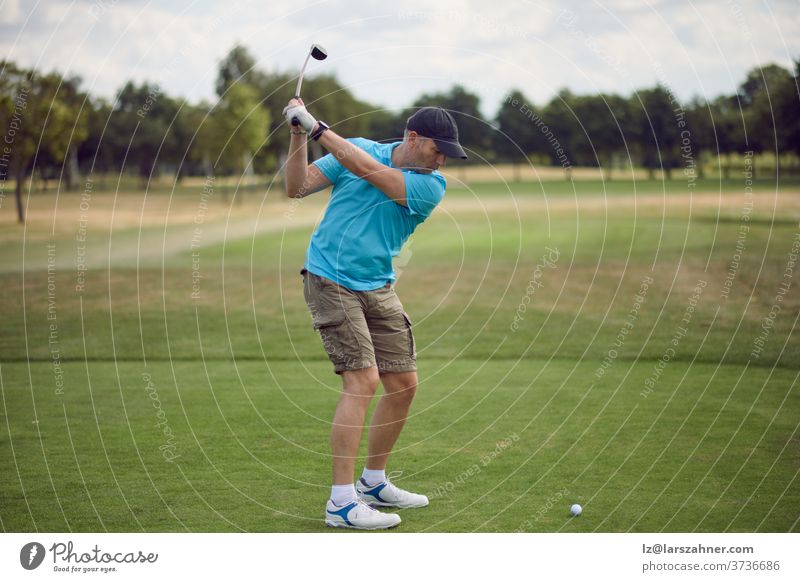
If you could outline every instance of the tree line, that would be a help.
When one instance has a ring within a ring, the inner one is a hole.
[[[612,168],[633,165],[670,174],[676,168],[702,176],[704,156],[722,159],[731,154],[747,152],[800,156],[800,60],[791,71],[774,64],[751,69],[735,94],[680,103],[667,86],[659,85],[624,96],[614,94],[576,95],[565,88],[543,106],[534,105],[518,88],[510,91],[491,120],[482,115],[479,97],[458,84],[445,93],[422,94],[407,108],[395,112],[357,98],[330,73],[306,79],[302,98],[318,118],[328,120],[342,135],[392,141],[402,137],[406,118],[419,106],[438,105],[450,110],[458,122],[461,141],[471,155],[470,163],[558,164],[568,171],[575,166],[603,167],[609,176]],[[249,175],[279,172],[289,145],[281,111],[293,93],[296,73],[260,70],[246,48],[236,45],[219,64],[215,89],[217,100],[194,103],[166,94],[156,83],[127,81],[113,101],[90,95],[81,88],[81,78],[26,69],[8,61],[0,61],[0,129],[5,133],[0,148],[0,205],[9,179],[13,179],[19,220],[24,222],[23,185],[31,175],[44,181],[57,180],[65,189],[76,189],[83,176],[123,172],[138,175],[144,184],[156,176],[169,175],[179,180],[186,175]],[[317,157],[323,153],[313,141],[310,156]]]

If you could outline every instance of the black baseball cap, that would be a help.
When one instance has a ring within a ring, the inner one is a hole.
[[[423,107],[407,119],[406,129],[415,132],[424,137],[433,139],[440,151],[449,157],[467,159],[467,156],[459,142],[457,125],[450,113],[440,107]]]

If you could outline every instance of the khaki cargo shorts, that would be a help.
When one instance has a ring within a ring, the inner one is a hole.
[[[337,373],[377,366],[379,373],[416,371],[416,354],[411,322],[391,284],[373,291],[353,291],[326,278],[314,274],[303,269],[304,296],[312,316],[314,329],[319,331],[325,349]]]

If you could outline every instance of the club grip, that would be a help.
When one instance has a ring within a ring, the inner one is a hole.
[[[291,121],[291,125],[295,126],[299,126],[300,124],[299,120],[297,117],[293,117]],[[300,99],[299,90],[299,83],[302,82],[302,76],[299,82],[297,90],[295,96],[294,94],[294,98],[299,100]]]

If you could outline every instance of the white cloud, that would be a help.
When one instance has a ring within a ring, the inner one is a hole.
[[[323,63],[314,63],[311,72],[332,72],[360,98],[395,109],[407,105],[423,92],[441,91],[458,82],[482,96],[485,114],[493,114],[502,96],[513,87],[520,88],[532,101],[543,103],[564,86],[578,92],[630,92],[633,88],[651,86],[662,76],[681,99],[700,93],[710,96],[732,91],[750,68],[772,61],[791,67],[791,58],[800,56],[800,17],[793,1],[754,5],[733,0],[677,2],[662,0],[599,0],[593,3],[538,0],[487,3],[483,0],[410,0],[394,5],[375,0],[321,0],[260,2],[256,0],[153,2],[145,0],[54,0],[39,3],[29,19],[19,0],[7,0],[2,9],[0,51],[20,64],[82,75],[90,91],[110,97],[128,78],[156,80],[167,92],[195,99],[212,97],[217,63],[236,41],[245,44],[264,69],[297,70],[310,43],[319,41],[332,55]],[[571,24],[563,15],[572,14]]]
[[[23,18],[23,13],[20,5],[22,0],[4,0],[0,5],[0,25],[21,25]]]

